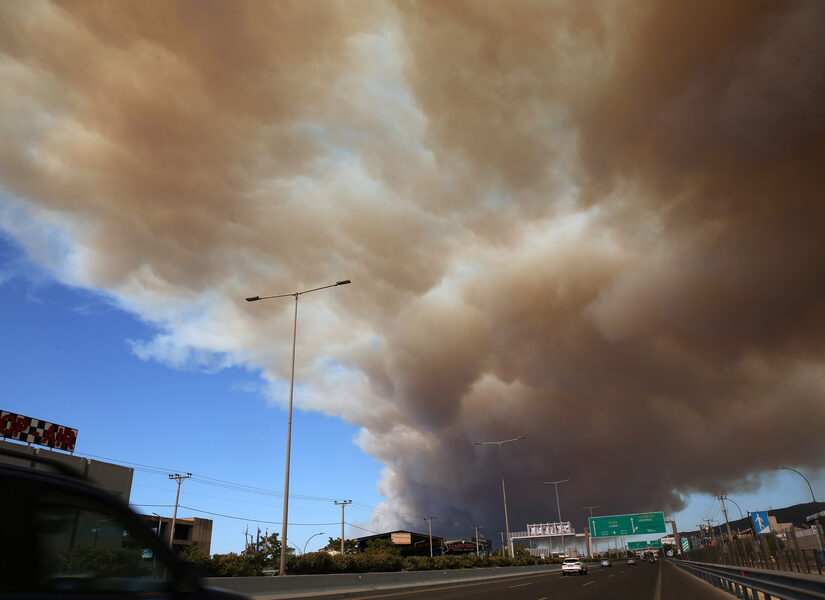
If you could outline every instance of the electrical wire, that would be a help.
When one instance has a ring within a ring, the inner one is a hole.
[[[248,517],[244,517],[207,511],[179,504],[178,508],[189,510],[194,512],[249,522],[281,525],[282,522],[271,521]],[[339,522],[333,522],[329,523],[289,523],[290,526],[326,526],[337,525]],[[140,504],[133,504],[130,506],[145,508],[151,507],[172,508],[174,505]]]

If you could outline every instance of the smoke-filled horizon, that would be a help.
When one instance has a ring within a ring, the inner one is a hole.
[[[140,359],[210,370],[238,364],[262,370],[271,402],[284,403],[289,374],[292,304],[246,304],[244,296],[286,293],[351,278],[352,285],[301,298],[296,407],[338,416],[362,429],[357,444],[386,466],[377,485],[387,504],[372,516],[372,528],[421,528],[424,515],[436,515],[445,532],[484,521],[488,537],[503,527],[497,448],[473,443],[527,436],[503,448],[511,528],[555,518],[555,492],[541,481],[573,479],[560,490],[564,519],[583,527],[586,505],[599,505],[602,514],[681,509],[687,494],[756,489],[765,470],[778,463],[823,469],[825,297],[825,244],[822,191],[825,180],[825,48],[821,36],[825,5],[820,2],[723,3],[437,2],[36,2],[12,0],[0,4],[0,191],[3,228],[32,258],[64,283],[104,292],[125,309],[158,327],[158,336],[132,345]]]

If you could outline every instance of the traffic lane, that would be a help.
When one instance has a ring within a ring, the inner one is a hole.
[[[655,566],[648,569],[627,568],[617,564],[613,568],[597,569],[591,568],[585,576],[562,576],[559,571],[495,580],[402,590],[365,592],[342,594],[334,598],[362,599],[416,600],[425,598],[429,600],[468,600],[482,599],[499,600],[503,597],[509,600],[576,599],[586,600],[609,597],[621,600],[626,598],[634,600],[652,598],[655,584]]]

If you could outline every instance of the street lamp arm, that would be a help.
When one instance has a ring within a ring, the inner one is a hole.
[[[783,469],[789,470],[794,472],[801,476],[806,482],[808,486],[816,509],[818,508],[818,504],[814,495],[812,487],[807,477],[799,471],[790,467],[784,466],[776,466],[771,468],[776,470]]]
[[[520,437],[499,441],[478,442],[474,442],[475,445],[499,445],[524,439],[527,437],[525,436],[520,436]]]
[[[268,299],[292,296],[297,297],[297,296],[312,292],[342,285],[350,284],[352,280],[342,280],[335,283],[302,291],[276,295],[264,296],[263,297],[259,296],[247,297],[245,301],[251,302]]]
[[[566,480],[553,481],[549,481],[541,482],[542,484],[549,485],[554,485],[564,483],[570,481],[570,479],[564,479]]]

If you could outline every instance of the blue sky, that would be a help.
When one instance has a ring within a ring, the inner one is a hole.
[[[286,423],[286,412],[267,404],[258,373],[232,367],[215,372],[176,369],[136,357],[129,341],[148,339],[157,331],[118,308],[103,294],[70,287],[50,280],[8,238],[0,238],[0,264],[4,264],[0,300],[0,329],[3,333],[0,354],[3,372],[0,385],[3,409],[78,428],[77,454],[135,467],[131,503],[143,512],[171,516],[176,486],[167,474],[187,472],[274,492],[275,497],[186,481],[182,484],[180,504],[207,512],[179,511],[179,515],[214,518],[213,552],[240,551],[244,528],[280,531],[280,526],[265,521],[281,522]],[[290,523],[308,523],[290,528],[289,542],[302,548],[311,535],[322,530],[333,537],[340,537],[340,510],[331,500],[350,499],[358,503],[347,507],[346,521],[362,527],[380,498],[375,489],[381,465],[352,444],[358,428],[318,413],[295,412],[293,423]],[[326,544],[327,535],[312,539],[308,549]],[[232,519],[206,514],[210,512],[241,517]]]

